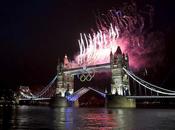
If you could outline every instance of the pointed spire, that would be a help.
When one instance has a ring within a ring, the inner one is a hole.
[[[111,66],[114,62],[114,56],[112,52],[112,48],[111,50],[110,55],[110,60]]]
[[[122,54],[123,60],[125,57],[125,53]]]
[[[116,51],[115,54],[115,55],[122,54],[122,52],[120,46],[118,46]]]
[[[125,55],[125,65],[128,69],[129,67],[129,57],[127,53]]]
[[[58,73],[62,72],[63,68],[63,65],[61,64],[63,64],[60,59],[60,57],[58,57],[58,61],[57,68]]]
[[[111,57],[113,55],[112,50],[111,48],[110,55]]]
[[[66,53],[64,58],[67,58],[67,54]]]
[[[115,61],[115,63],[119,55],[122,55],[122,50],[121,52],[120,46],[118,46],[116,52],[114,53],[114,57]]]
[[[127,53],[126,52],[125,59],[126,60],[127,60],[128,62],[129,58]]]
[[[69,63],[67,55],[65,53],[64,62],[64,67],[68,67]]]

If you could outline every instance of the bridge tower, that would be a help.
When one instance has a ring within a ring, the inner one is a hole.
[[[130,95],[129,82],[129,77],[124,73],[123,68],[124,67],[128,69],[129,65],[129,61],[128,56],[127,54],[122,54],[122,52],[119,46],[118,46],[116,51],[113,55],[112,51],[110,54],[111,73],[112,73],[111,90],[112,95],[122,95],[122,96],[126,95]]]
[[[56,94],[62,96],[60,97],[64,97],[68,94],[72,94],[74,90],[74,76],[73,76],[70,74],[65,73],[64,70],[69,69],[70,67],[69,61],[67,57],[67,55],[65,55],[64,60],[64,64],[59,61],[58,63],[57,70],[57,87]]]
[[[56,95],[58,95],[62,97],[64,97],[65,92],[64,85],[64,80],[63,75],[64,75],[63,71],[63,67],[64,67],[62,63],[61,64],[60,59],[58,59],[57,72],[57,82]]]

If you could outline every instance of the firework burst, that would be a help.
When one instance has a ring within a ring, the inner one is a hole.
[[[147,65],[150,57],[146,57],[149,53],[153,52],[152,51],[150,46],[146,46],[145,37],[145,23],[144,19],[145,19],[138,10],[135,3],[133,3],[133,4],[125,6],[120,10],[109,10],[106,14],[102,14],[99,16],[97,16],[97,31],[92,33],[93,34],[88,34],[80,33],[80,39],[78,40],[79,48],[80,52],[70,64],[71,67],[85,66],[98,64],[109,63],[110,59],[109,54],[110,56],[110,52],[114,53],[116,50],[118,46],[120,46],[123,53],[127,53],[129,55],[130,59],[130,67],[137,69],[144,67]],[[152,19],[151,21],[153,14],[153,9],[150,5],[147,10],[149,11],[145,12],[141,11],[148,15],[149,22],[149,27],[152,26]]]

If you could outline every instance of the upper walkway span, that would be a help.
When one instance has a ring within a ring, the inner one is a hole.
[[[66,75],[68,73],[72,75],[76,75],[81,74],[85,72],[95,72],[93,71],[98,72],[102,72],[111,70],[110,69],[110,63],[104,63],[106,64],[102,64],[87,66],[77,68],[65,69],[64,72]]]

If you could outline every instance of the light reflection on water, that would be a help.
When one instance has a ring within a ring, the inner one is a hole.
[[[22,130],[25,129],[34,130],[38,129],[53,130],[151,130],[175,130],[174,122],[175,123],[175,109],[117,109],[95,108],[56,108],[33,106],[20,106],[15,108],[0,108],[0,129],[8,130],[9,129],[18,129]]]

